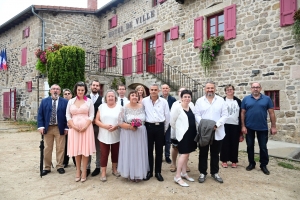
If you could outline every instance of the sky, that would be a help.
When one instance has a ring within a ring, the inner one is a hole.
[[[32,5],[45,5],[58,6],[77,7],[86,8],[87,6],[87,1],[89,0],[0,0],[0,25],[1,25],[12,18],[16,15]],[[102,7],[103,6],[109,2],[111,0],[98,0],[98,8]]]

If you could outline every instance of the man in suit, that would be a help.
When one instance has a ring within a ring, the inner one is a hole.
[[[117,104],[120,104],[122,106],[127,105],[125,104],[129,103],[129,101],[127,97],[125,96],[126,92],[126,86],[122,84],[120,85],[118,85],[118,89],[117,91],[118,95],[119,95]]]
[[[171,129],[170,125],[165,134],[165,161],[169,164],[171,164],[170,153],[170,148],[171,144],[170,135]],[[169,94],[170,92],[170,88],[167,84],[163,84],[165,85],[162,85],[162,93],[161,97],[167,100],[169,107],[170,111],[174,102],[176,102],[176,99]]]
[[[52,155],[54,139],[56,144],[56,159],[57,163],[56,168],[60,174],[64,174],[65,172],[63,164],[64,156],[65,136],[68,132],[67,122],[66,117],[66,109],[68,102],[67,100],[59,96],[61,89],[59,85],[56,84],[52,85],[50,90],[51,96],[43,99],[40,105],[38,112],[38,129],[41,134],[44,135],[45,148],[44,151],[44,169],[42,175],[44,176],[51,172]]]
[[[90,85],[91,90],[91,94],[87,95],[88,98],[92,99],[92,100],[94,104],[94,109],[95,113],[94,118],[95,119],[98,109],[98,108],[102,103],[102,98],[103,97],[99,96],[100,86],[100,82],[96,80],[93,80],[91,86]],[[96,151],[96,162],[95,160],[96,167],[94,171],[92,172],[91,176],[95,176],[99,174],[100,172],[100,144],[97,138],[98,138],[99,128],[95,123],[93,119],[93,125],[95,141]],[[87,177],[90,173],[90,166],[92,157],[90,155],[87,169]]]

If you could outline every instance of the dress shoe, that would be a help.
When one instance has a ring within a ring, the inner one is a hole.
[[[206,179],[206,175],[205,175],[201,173],[198,179],[199,184],[200,183],[204,183],[204,182]]]
[[[253,164],[249,164],[246,168],[247,171],[250,171],[255,168],[255,165]]]
[[[42,172],[42,176],[44,176],[51,172],[50,170],[43,170]]]
[[[210,175],[213,177],[211,178],[215,178],[213,179],[220,183],[223,183],[223,179],[218,175],[218,173]]]
[[[169,164],[171,164],[172,161],[171,160],[169,157],[165,157],[165,161]]]
[[[60,168],[56,170],[60,173],[58,174],[64,174],[65,172],[64,168]]]
[[[178,184],[183,187],[189,187],[189,185],[185,182],[181,183],[178,181],[182,180],[182,178],[178,178],[174,177],[174,181]]]
[[[92,176],[97,176],[100,172],[100,168],[94,168],[96,169],[92,172],[91,176],[94,177]]]
[[[153,178],[153,174],[150,172],[148,172],[145,179],[142,179],[146,181],[149,180],[152,176]]]
[[[68,164],[63,164],[64,168],[67,168],[68,166]]]
[[[90,169],[88,169],[86,170],[87,176],[85,177],[88,177],[90,173]]]
[[[164,180],[161,174],[159,173],[155,173],[155,177],[156,177],[158,181],[164,181]]]
[[[269,175],[270,175],[270,173],[266,166],[262,166],[261,169],[262,170],[264,174]]]

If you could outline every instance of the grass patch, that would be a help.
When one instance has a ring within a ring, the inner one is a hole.
[[[284,168],[296,170],[300,170],[300,168],[299,167],[295,167],[295,166],[289,163],[283,162],[279,162],[278,165]]]
[[[32,131],[37,129],[37,121],[31,121],[19,120],[14,122],[15,125],[28,126],[28,128],[26,127],[27,128],[23,128],[17,132],[30,131]]]
[[[259,156],[255,156],[254,158],[255,162],[259,162],[260,158]]]

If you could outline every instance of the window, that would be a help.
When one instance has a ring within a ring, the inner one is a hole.
[[[294,19],[293,18],[294,14],[297,10],[297,0],[280,0],[280,26],[285,26],[290,25],[294,23]]]
[[[272,91],[265,91],[265,95],[269,96],[271,99],[274,105],[274,110],[280,110],[279,99],[279,90],[276,90]]]
[[[108,29],[111,29],[117,26],[117,15],[115,15],[110,19],[108,21]]]
[[[26,47],[22,49],[21,52],[21,66],[25,66],[27,63],[27,47]]]
[[[112,67],[112,49],[108,49],[107,52],[108,66],[108,67]]]
[[[206,18],[205,22],[207,22],[207,38],[209,39],[210,36],[217,36],[224,35],[224,39],[227,40],[231,39],[236,38],[236,4],[232,4],[232,5],[225,7],[224,7],[223,11],[218,14],[207,17]],[[201,16],[194,19],[194,47],[197,48],[201,47],[204,39],[204,31],[206,31],[202,28],[205,27],[203,22],[205,18],[205,16]]]
[[[217,14],[213,16],[207,18],[207,36],[208,40],[211,36],[215,36],[215,37],[224,35],[224,16],[223,12],[218,14]]]
[[[25,28],[22,32],[22,38],[25,39],[23,38],[28,38],[29,36],[30,28],[29,27]]]
[[[165,42],[171,41],[170,40],[170,30],[169,30],[165,32]]]

